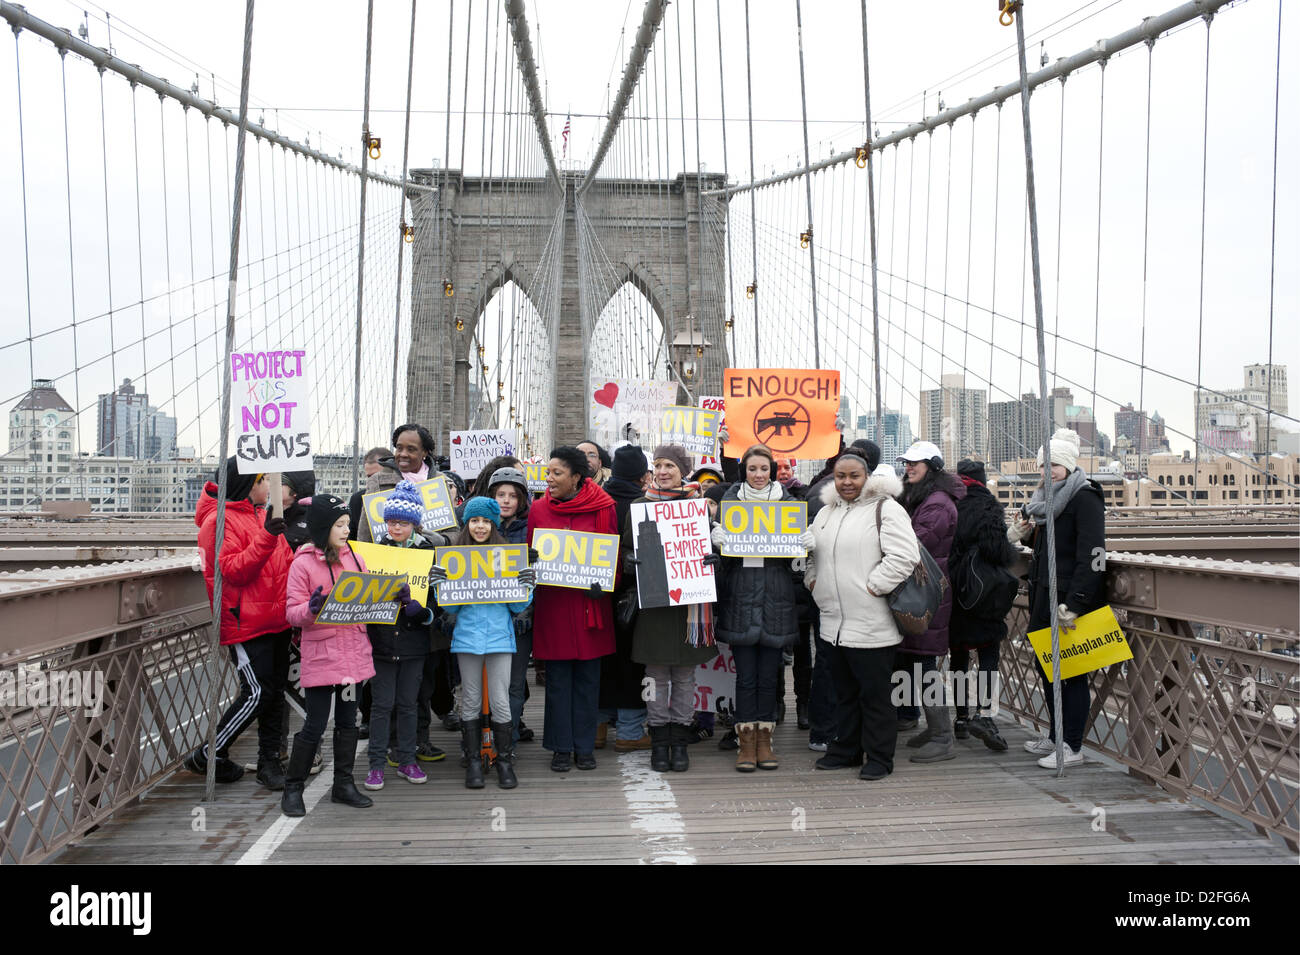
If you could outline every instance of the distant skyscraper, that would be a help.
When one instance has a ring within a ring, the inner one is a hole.
[[[1031,392],[1022,396],[1020,400],[990,403],[988,407],[989,463],[995,470],[1005,462],[1035,456],[1043,444],[1044,430],[1042,422],[1041,401]]]
[[[1128,439],[1129,446],[1134,453],[1148,454],[1161,451],[1169,451],[1169,444],[1164,432],[1164,422],[1158,412],[1153,412],[1149,417],[1144,410],[1137,409],[1130,403],[1117,410],[1114,415],[1115,439],[1117,447],[1121,437]]]
[[[884,409],[883,414],[883,443],[877,440],[876,414],[872,413],[858,416],[856,425],[861,436],[880,443],[881,451],[881,462],[893,465],[898,457],[913,443],[913,433],[909,415],[894,410]]]
[[[989,448],[988,437],[987,392],[982,389],[967,389],[964,384],[964,375],[942,375],[940,389],[920,391],[920,439],[934,442],[941,450],[946,466],[955,469],[958,459],[970,457],[987,460]]]
[[[136,391],[130,379],[126,379],[114,393],[99,395],[97,422],[97,454],[143,459],[166,460],[175,456],[177,431],[176,419],[149,405],[148,395]]]

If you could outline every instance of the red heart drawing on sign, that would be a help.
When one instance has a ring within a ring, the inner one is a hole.
[[[462,443],[461,436],[457,435],[451,438],[452,444],[459,445]]]
[[[680,601],[683,592],[681,588],[677,588],[669,591],[669,595],[673,602],[676,603]]]
[[[612,409],[619,393],[619,389],[616,383],[610,382],[594,393],[594,399],[596,403]]]

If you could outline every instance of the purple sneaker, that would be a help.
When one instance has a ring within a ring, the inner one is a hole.
[[[422,784],[427,782],[427,775],[414,763],[401,765],[397,771],[399,776],[403,777],[409,782],[415,784]]]
[[[363,785],[368,790],[375,791],[384,789],[384,773],[382,769],[371,769],[368,773]]]

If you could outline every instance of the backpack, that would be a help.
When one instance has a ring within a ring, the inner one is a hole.
[[[989,564],[980,558],[977,547],[971,547],[956,561],[950,564],[951,581],[956,605],[969,616],[990,619],[1002,619],[1009,613],[1019,590],[1019,580],[1004,566]]]
[[[918,540],[920,559],[909,577],[886,597],[899,631],[905,636],[921,636],[930,628],[931,622],[938,611],[948,582],[935,560]],[[878,504],[876,515],[876,525],[879,537],[882,524],[883,498]]]

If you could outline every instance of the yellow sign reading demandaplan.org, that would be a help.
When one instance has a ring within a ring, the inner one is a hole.
[[[1133,658],[1132,651],[1109,605],[1080,616],[1074,629],[1060,631],[1060,662],[1062,678],[1067,679]],[[1050,683],[1054,682],[1053,675],[1051,645],[1051,630],[1049,626],[1026,634]]]

